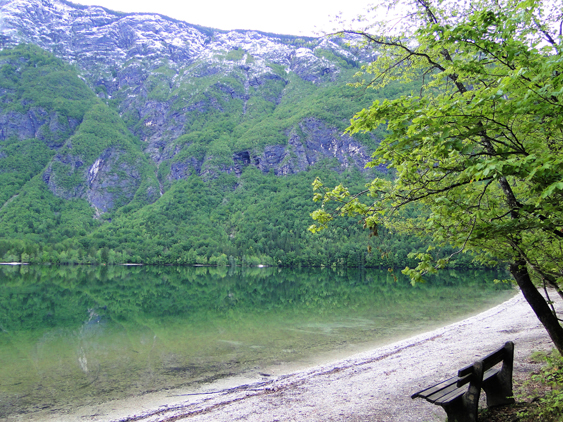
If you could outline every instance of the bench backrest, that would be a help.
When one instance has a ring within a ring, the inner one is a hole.
[[[502,361],[505,363],[512,365],[513,360],[514,348],[514,343],[510,341],[505,343],[503,347],[491,353],[480,360],[483,366],[483,371],[486,371]],[[458,371],[458,377],[462,378],[469,374],[473,372],[474,365],[472,364]]]

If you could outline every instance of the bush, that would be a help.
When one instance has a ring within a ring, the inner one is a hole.
[[[539,399],[539,406],[533,410],[529,410],[525,412],[521,412],[518,416],[527,420],[541,420],[542,422],[561,421],[563,413],[563,357],[555,350],[551,353],[546,355],[542,354],[536,354],[535,358],[545,362],[545,366],[536,374],[532,375],[531,382],[539,383],[550,388],[543,398]]]

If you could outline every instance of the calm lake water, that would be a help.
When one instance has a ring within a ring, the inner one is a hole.
[[[85,267],[0,266],[0,418],[42,410],[63,411],[68,408],[165,389],[202,385],[246,371],[277,373],[348,355],[461,319],[508,299],[514,292],[509,286],[493,283],[497,273],[474,271],[461,273],[450,271],[414,287],[404,278],[379,270],[245,268],[175,267]]]

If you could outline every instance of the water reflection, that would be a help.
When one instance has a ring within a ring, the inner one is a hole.
[[[505,285],[492,284],[496,274],[475,271],[463,274],[452,272],[434,278],[428,283],[412,287],[406,279],[378,270],[244,268],[178,267],[54,267],[0,267],[0,417],[43,409],[59,410],[70,404],[79,405],[163,389],[204,383],[244,371],[259,371],[289,362],[296,362],[332,350],[357,350],[357,346],[386,341],[444,323],[500,302],[511,294]]]

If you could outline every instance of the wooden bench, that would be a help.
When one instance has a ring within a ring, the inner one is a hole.
[[[513,342],[507,342],[504,346],[472,364],[458,371],[458,375],[412,395],[411,399],[423,398],[430,402],[443,407],[447,414],[449,422],[477,422],[478,405],[481,389],[485,390],[487,401],[487,407],[491,407],[514,403],[512,388],[512,381],[514,346]],[[501,368],[492,368],[500,362],[502,362]]]

